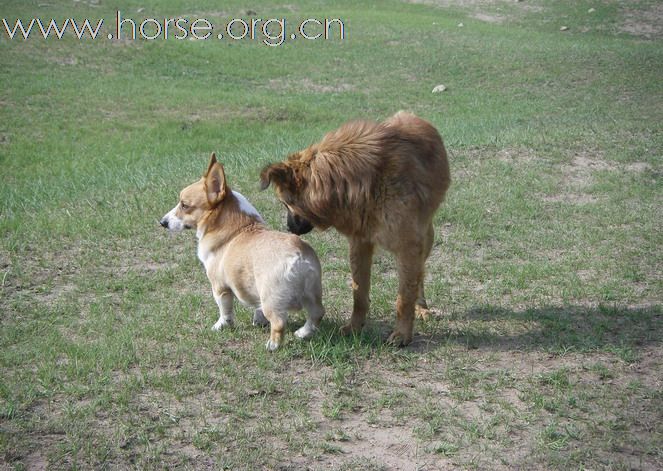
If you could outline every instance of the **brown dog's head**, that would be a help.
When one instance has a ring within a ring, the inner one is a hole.
[[[300,235],[306,234],[312,230],[314,226],[309,220],[307,215],[303,213],[306,206],[303,201],[303,197],[306,191],[306,179],[302,177],[306,165],[300,159],[300,153],[291,155],[287,161],[267,165],[262,171],[260,176],[261,184],[261,190],[266,189],[271,183],[275,187],[277,198],[287,207],[287,226],[289,231],[295,234]]]
[[[188,186],[181,191],[178,204],[160,220],[160,224],[172,232],[178,232],[184,229],[196,228],[198,224],[208,212],[219,205],[230,191],[227,184],[223,167],[217,160],[213,152],[205,175],[198,181]]]

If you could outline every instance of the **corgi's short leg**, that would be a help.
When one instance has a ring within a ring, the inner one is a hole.
[[[252,323],[254,326],[258,326],[262,327],[270,325],[269,324],[269,322],[265,316],[261,308],[257,308],[259,309],[255,309],[253,318]]]
[[[282,314],[271,309],[263,306],[263,312],[270,324],[270,337],[266,344],[267,350],[274,351],[279,348],[282,341],[287,319],[287,314]]]
[[[307,319],[304,325],[294,333],[299,339],[309,339],[317,330],[321,320],[325,312],[319,296],[312,300],[304,303],[304,307],[307,312]]]
[[[234,323],[234,319],[233,304],[234,296],[231,291],[225,291],[218,295],[214,294],[215,301],[219,307],[220,314],[219,318],[212,328],[215,331],[225,327],[232,327]]]

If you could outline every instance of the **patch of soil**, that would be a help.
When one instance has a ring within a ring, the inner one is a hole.
[[[641,353],[640,360],[628,366],[629,374],[635,377],[645,385],[653,390],[663,391],[663,347],[659,346],[644,348]]]
[[[625,169],[626,171],[634,173],[643,173],[647,171],[651,171],[653,169],[651,165],[649,163],[643,162],[636,162],[626,166]]]
[[[39,449],[35,450],[26,457],[23,463],[26,468],[27,469],[35,471],[46,470],[49,464],[48,459],[44,455],[44,448]]]
[[[79,270],[78,261],[83,249],[79,246],[73,246],[63,251],[36,255],[31,258],[21,258],[19,268],[13,265],[8,253],[0,254],[0,289],[3,295],[0,299],[0,306],[10,305],[12,298],[18,296],[30,296],[42,303],[53,303],[68,293],[72,292],[75,288],[71,281],[71,276]]]
[[[450,7],[457,6],[470,7],[468,6],[475,7],[490,6],[502,3],[508,3],[503,0],[406,0],[407,3],[422,4],[431,5],[441,7]]]
[[[63,56],[51,55],[46,58],[49,62],[64,66],[74,66],[78,64],[78,60],[74,55]]]
[[[182,121],[182,129],[185,130],[200,122],[209,121],[213,121],[225,123],[239,120],[264,121],[275,112],[260,106],[249,106],[238,108],[230,108],[215,105],[203,108],[197,107],[196,111],[188,113],[182,113],[182,110],[170,107],[164,105],[155,111],[159,115]]]
[[[296,91],[304,91],[318,93],[339,93],[356,90],[354,86],[350,84],[342,82],[334,84],[323,84],[317,83],[308,78],[303,78],[305,79],[292,81],[280,79],[270,79],[268,82],[267,87],[273,90]]]
[[[646,39],[655,39],[663,37],[663,4],[659,2],[647,8],[639,9],[626,8],[621,11],[624,19],[619,28],[620,32],[629,34]]]
[[[537,158],[534,150],[525,148],[506,148],[504,149],[500,149],[495,155],[497,159],[502,162],[513,164],[526,164],[536,160]]]
[[[472,17],[481,21],[490,23],[499,24],[503,23],[507,18],[506,16],[497,14],[477,13],[472,15]]]
[[[420,449],[421,442],[414,436],[414,428],[418,425],[415,421],[403,423],[400,418],[394,417],[393,411],[388,407],[381,408],[379,416],[371,417],[363,408],[343,415],[342,420],[331,420],[324,416],[322,409],[323,403],[328,395],[335,393],[325,388],[311,391],[311,397],[308,404],[311,418],[316,422],[319,436],[330,438],[336,447],[341,450],[341,454],[326,454],[321,459],[319,469],[334,469],[341,468],[351,463],[372,463],[388,470],[431,469],[453,469],[450,461],[442,457],[427,453]],[[376,392],[395,391],[404,392],[406,396],[415,393],[415,389],[438,384],[429,382],[421,383],[416,371],[398,374],[390,370],[367,364],[367,370],[357,374],[358,378],[377,378],[389,386],[374,389],[366,382],[355,386],[366,404],[377,398]],[[442,399],[448,392],[443,387]],[[451,408],[451,399],[447,403]]]
[[[575,155],[571,164],[572,168],[580,170],[587,170],[591,171],[604,170],[615,170],[615,166],[605,161],[602,155],[598,153],[584,152],[580,152]]]
[[[605,161],[600,153],[595,153],[588,151],[577,152],[570,163],[562,166],[561,170],[566,182],[570,185],[576,187],[585,187],[591,185],[593,181],[593,173],[601,171],[613,171],[617,169],[615,165]]]
[[[233,16],[235,14],[225,10],[209,10],[207,11],[197,11],[184,13],[176,16],[180,18],[201,19],[226,18]]]
[[[367,423],[364,417],[356,415],[342,422],[341,428],[345,434],[349,435],[353,439],[337,443],[343,454],[382,464],[388,469],[403,470],[412,468],[417,461],[417,453],[416,442],[412,436],[412,431],[405,427],[391,427],[387,428]],[[329,462],[332,466],[337,464],[332,456]]]
[[[468,8],[476,12],[478,16],[472,16],[477,19],[493,23],[500,23],[508,19],[507,15],[490,13],[485,10],[501,10],[502,5],[508,8],[515,7],[524,12],[538,12],[543,11],[544,7],[537,5],[532,5],[531,3],[517,0],[402,0],[407,3],[428,5],[443,8],[455,7],[464,8]]]
[[[546,202],[558,203],[559,202],[576,205],[581,205],[592,204],[597,202],[600,200],[596,197],[588,194],[576,193],[565,193],[556,195],[548,196],[542,196],[541,199]]]
[[[594,180],[594,173],[602,171],[613,171],[618,170],[617,165],[605,161],[601,153],[588,151],[582,151],[575,154],[570,163],[561,166],[560,170],[563,177],[561,193],[552,195],[541,195],[540,199],[545,202],[556,203],[565,203],[575,205],[582,205],[593,204],[599,202],[601,198],[583,192],[582,189],[591,185]]]

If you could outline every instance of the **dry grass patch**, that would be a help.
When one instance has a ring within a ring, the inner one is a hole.
[[[648,39],[658,39],[663,37],[663,4],[656,3],[644,8],[633,8],[623,7],[621,13],[624,19],[619,27],[619,31],[643,38]]]
[[[314,81],[309,78],[305,78],[300,80],[272,79],[268,80],[267,89],[285,92],[298,92],[321,93],[341,93],[355,90],[355,86],[351,84],[343,82],[340,82],[332,84],[322,84]]]

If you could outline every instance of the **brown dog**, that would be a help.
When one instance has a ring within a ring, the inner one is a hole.
[[[369,304],[370,271],[375,243],[380,245],[396,255],[399,275],[399,290],[396,305],[398,322],[388,341],[404,346],[412,341],[415,310],[420,317],[427,317],[428,311],[423,289],[424,265],[433,245],[434,232],[432,222],[434,214],[442,201],[451,181],[446,152],[440,135],[430,123],[410,113],[400,112],[381,123],[366,121],[350,122],[324,136],[320,142],[289,156],[286,161],[269,165],[261,172],[261,186],[264,190],[271,183],[275,186],[278,198],[288,207],[288,229],[301,235],[316,227],[323,230],[333,226],[349,239],[354,305],[350,323],[342,328],[343,333],[357,332],[364,326]]]

